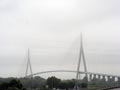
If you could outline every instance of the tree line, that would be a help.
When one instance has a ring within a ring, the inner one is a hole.
[[[0,78],[0,90],[20,90],[31,89],[32,87],[32,90],[36,89],[37,90],[44,90],[59,89],[64,89],[68,90],[69,89],[73,89],[75,85],[76,81],[75,79],[66,80],[62,80],[54,76],[49,77],[46,79],[40,77],[40,76],[36,76],[32,78]],[[81,79],[79,83],[78,81],[78,86],[82,88],[89,88],[89,90],[96,88],[106,87],[120,85],[120,81],[109,80],[107,81],[104,79],[93,78],[92,80],[87,82],[87,80],[85,76],[82,80]]]

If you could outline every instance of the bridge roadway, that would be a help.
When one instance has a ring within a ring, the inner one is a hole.
[[[48,73],[59,72],[67,72],[76,73],[78,71],[72,70],[52,70],[50,71],[43,71],[35,73],[34,73],[31,75],[25,76],[28,77],[35,76],[36,75]],[[91,75],[89,74],[94,75],[107,76],[111,77],[115,77],[120,78],[120,76],[116,75],[112,75],[99,73],[87,72],[80,71],[79,73],[82,74],[87,74]]]

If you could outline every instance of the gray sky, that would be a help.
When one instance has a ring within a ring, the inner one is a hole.
[[[92,72],[105,73],[111,74],[120,75],[119,67],[120,63],[120,34],[120,25],[119,27],[120,19],[120,10],[119,12],[120,4],[120,0],[0,0],[0,72],[0,77],[19,76],[24,76],[25,71],[26,67],[27,57],[27,49],[30,48],[31,54],[31,59],[33,70],[33,72],[37,72],[45,70],[65,69],[69,69],[76,70],[77,62],[78,60],[80,36],[80,32],[83,32],[84,50],[88,67],[88,71]],[[61,75],[59,74],[60,77],[68,77],[67,74]],[[73,76],[75,75],[70,75]]]

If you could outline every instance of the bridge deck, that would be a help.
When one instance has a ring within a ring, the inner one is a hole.
[[[28,75],[28,78],[30,76],[34,76],[35,75],[48,73],[57,72],[69,72],[76,73],[78,71],[72,70],[53,70],[49,71],[43,71],[35,73],[31,74],[33,75]],[[87,72],[80,71],[79,73],[82,74],[87,74],[85,73],[89,74],[100,75],[105,76],[116,77],[120,78],[120,76],[114,75],[105,74],[99,73]]]

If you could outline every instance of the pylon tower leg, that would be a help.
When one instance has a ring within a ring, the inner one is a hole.
[[[80,74],[80,64],[83,57],[83,63],[84,67],[85,75],[87,79],[88,82],[87,68],[85,58],[83,46],[82,36],[82,32],[81,34],[81,38],[80,45],[79,58],[77,68],[76,76],[76,80],[74,89],[76,90],[80,90],[81,87],[79,86]]]
[[[27,60],[28,58],[27,63],[27,64],[25,76],[27,77],[28,75],[28,71],[30,68],[30,75],[28,76],[32,77],[33,72],[32,74],[32,68],[30,60],[30,51],[28,47],[28,53],[27,58],[28,56]]]

